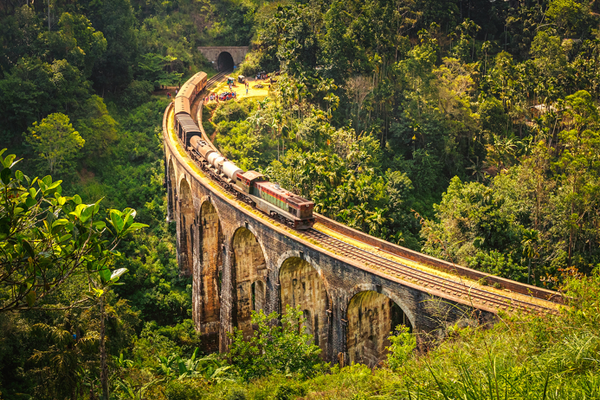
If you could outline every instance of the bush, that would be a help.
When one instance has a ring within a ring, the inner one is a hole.
[[[387,347],[388,353],[388,364],[391,370],[397,370],[407,361],[409,357],[414,351],[416,347],[416,337],[409,332],[409,328],[403,325],[398,325],[396,328],[396,333],[394,336],[394,332],[390,333],[389,339],[391,343],[391,346]]]
[[[240,74],[247,76],[251,76],[256,74],[262,71],[263,69],[261,65],[262,58],[262,53],[254,51],[247,54],[245,59],[240,68]]]
[[[240,389],[236,388],[235,388],[231,390],[227,396],[226,400],[246,400],[246,395],[244,391]]]
[[[266,316],[263,311],[252,312],[252,324],[258,326],[250,340],[245,340],[243,331],[236,329],[230,336],[232,342],[228,356],[230,362],[238,371],[241,377],[247,380],[265,376],[271,373],[297,374],[301,377],[309,377],[316,373],[321,362],[319,356],[321,349],[314,344],[312,336],[304,332],[303,325],[305,321],[300,307],[294,308],[287,306],[285,314],[281,316],[281,325],[272,323],[280,317],[274,312]]]
[[[203,385],[199,384],[200,380],[189,379],[185,380],[174,380],[170,382],[167,386],[165,391],[165,395],[168,400],[198,400],[202,398],[202,394],[206,389]]]
[[[119,103],[123,106],[128,109],[132,109],[138,107],[150,99],[150,95],[154,89],[154,87],[151,82],[145,81],[139,81],[133,80],[129,85],[122,94],[119,99]]]
[[[307,392],[306,388],[300,385],[291,383],[284,383],[277,388],[275,395],[275,400],[291,400],[297,397],[302,396],[306,396]]]

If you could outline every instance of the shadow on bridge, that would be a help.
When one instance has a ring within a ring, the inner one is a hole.
[[[193,292],[195,297],[201,300],[193,302],[194,312],[197,330],[202,334],[202,344],[205,351],[215,351],[219,349],[220,313],[221,282],[223,259],[221,250],[224,238],[218,213],[213,204],[208,200],[203,202],[200,211],[198,228],[199,246],[200,250],[198,264],[194,266]]]
[[[316,269],[305,260],[298,257],[290,257],[284,261],[279,271],[280,297],[280,311],[285,314],[286,306],[295,307],[300,305],[306,320],[305,325],[306,331],[313,336],[315,344],[321,347],[323,357],[326,358],[329,353],[328,345],[331,341],[330,300],[323,280]]]
[[[242,330],[245,338],[252,337],[253,329],[251,322],[251,311],[264,310],[268,300],[267,285],[268,273],[263,250],[255,235],[248,229],[244,227],[240,227],[235,231],[232,241],[232,246],[233,254],[232,261],[233,302],[233,316],[232,321],[234,326]]]
[[[348,324],[347,339],[347,350],[350,363],[362,363],[372,367],[385,358],[390,343],[388,336],[400,324],[407,326],[412,330],[412,325],[398,304],[385,295],[374,291],[361,291],[352,297],[348,306],[347,317]]]

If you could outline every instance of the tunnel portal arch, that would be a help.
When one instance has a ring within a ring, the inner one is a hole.
[[[294,307],[300,305],[304,315],[306,331],[314,337],[314,343],[322,349],[322,356],[326,358],[329,354],[328,344],[331,338],[331,323],[330,319],[331,311],[330,299],[324,281],[316,269],[307,261],[299,257],[289,257],[282,263],[279,274],[281,313],[285,313],[287,305]]]
[[[235,231],[232,241],[232,272],[233,294],[233,310],[232,321],[234,326],[242,330],[246,339],[252,335],[253,330],[251,322],[251,311],[258,311],[267,307],[269,294],[267,290],[266,282],[268,272],[264,254],[256,236],[248,228],[240,227]]]
[[[217,68],[219,72],[232,71],[233,71],[235,65],[234,60],[232,56],[229,52],[225,51],[224,51],[219,54],[219,55],[217,59]]]
[[[387,352],[386,348],[391,345],[387,336],[394,331],[397,325],[405,325],[412,331],[413,327],[409,319],[400,307],[389,297],[376,291],[366,290],[353,295],[348,305],[347,316],[347,350],[350,363],[362,363],[373,367],[383,360]]]

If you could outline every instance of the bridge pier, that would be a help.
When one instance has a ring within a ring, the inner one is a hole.
[[[220,302],[221,303],[220,314],[219,348],[219,350],[222,354],[227,351],[231,342],[231,341],[227,334],[233,332],[232,315],[233,301],[232,297],[233,289],[232,275],[231,273],[232,269],[231,252],[226,250],[230,247],[229,239],[225,239],[221,249],[222,253],[223,263],[222,281],[221,286],[222,286]],[[192,316],[195,318],[198,316]]]

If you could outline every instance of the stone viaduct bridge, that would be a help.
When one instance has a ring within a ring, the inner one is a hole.
[[[284,226],[236,199],[207,177],[190,157],[175,133],[172,104],[164,113],[163,126],[167,190],[169,204],[168,219],[176,223],[178,262],[182,273],[193,277],[193,319],[206,351],[225,351],[229,344],[227,333],[238,327],[247,335],[252,335],[251,310],[284,312],[287,305],[300,306],[306,319],[306,328],[320,347],[325,360],[343,363],[362,362],[372,366],[384,357],[388,334],[399,324],[407,324],[415,333],[441,335],[452,324],[474,324],[491,320],[499,310],[527,312],[555,312],[561,299],[557,293],[492,276],[429,257],[372,237],[319,216],[313,229],[303,232]],[[201,127],[201,105],[198,116]]]

